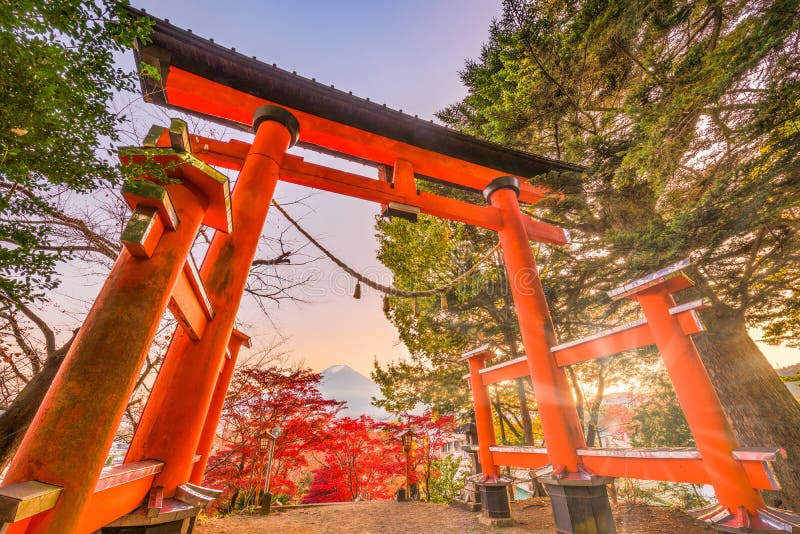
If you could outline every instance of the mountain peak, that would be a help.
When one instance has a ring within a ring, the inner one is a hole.
[[[340,413],[345,416],[356,418],[362,415],[366,415],[376,419],[386,419],[390,417],[386,411],[371,404],[373,397],[382,398],[380,389],[372,380],[345,364],[338,364],[330,367],[321,372],[322,379],[319,385],[319,390],[323,397],[328,399],[347,402],[346,406]]]

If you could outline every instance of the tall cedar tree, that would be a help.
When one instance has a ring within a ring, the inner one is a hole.
[[[86,192],[119,180],[115,161],[100,149],[117,140],[117,130],[125,118],[110,111],[109,104],[115,92],[134,89],[135,76],[114,66],[114,54],[131,46],[136,37],[145,42],[150,23],[143,19],[134,21],[125,15],[123,0],[10,0],[0,4],[0,130],[0,243],[0,310],[43,297],[59,283],[54,273],[57,262],[72,254],[68,248],[62,246],[44,221],[56,208],[52,201],[65,191]]]
[[[617,312],[619,304],[606,302],[602,291],[687,256],[693,260],[690,274],[697,284],[695,293],[713,304],[703,315],[708,332],[695,340],[720,398],[743,446],[783,446],[790,458],[777,466],[783,493],[772,501],[800,509],[800,409],[749,335],[748,328],[761,327],[772,342],[796,340],[800,327],[798,219],[800,215],[800,32],[800,12],[796,1],[613,1],[504,0],[503,16],[491,24],[490,37],[477,61],[469,61],[461,74],[469,93],[465,99],[440,113],[440,119],[466,132],[515,147],[584,164],[590,169],[584,174],[531,177],[531,182],[565,194],[540,205],[538,215],[570,229],[575,241],[568,250],[549,252],[548,283],[555,319],[564,323],[563,303],[583,300]]]

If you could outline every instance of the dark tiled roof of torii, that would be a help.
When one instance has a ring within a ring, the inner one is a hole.
[[[160,20],[141,10],[127,8],[133,17],[146,16],[156,21],[149,45],[151,52],[154,48],[171,65],[235,89],[269,101],[418,147],[525,178],[551,171],[582,171],[582,167],[498,145],[465,135],[443,126],[401,112],[284,70],[224,47],[171,24],[166,20]],[[147,77],[141,77],[142,89],[151,102],[168,107],[165,96]],[[249,125],[224,121],[216,117],[203,116],[203,118],[228,125],[241,130],[249,130]]]

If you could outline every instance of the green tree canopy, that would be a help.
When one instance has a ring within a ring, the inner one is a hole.
[[[133,21],[125,15],[123,0],[10,0],[0,6],[0,113],[0,243],[0,306],[41,298],[58,283],[54,275],[56,263],[70,253],[50,236],[51,230],[44,221],[53,209],[55,199],[66,191],[83,192],[117,181],[116,162],[100,149],[118,140],[117,129],[125,118],[110,111],[109,104],[115,92],[133,89],[134,75],[117,67],[114,62],[114,53],[130,47],[135,39],[146,36],[148,22],[143,19]]]
[[[634,430],[631,439],[632,445],[638,447],[686,447],[695,445],[694,439],[691,433],[674,391],[667,378],[663,374],[655,377],[649,381],[650,385],[648,399],[634,408],[632,420]]]

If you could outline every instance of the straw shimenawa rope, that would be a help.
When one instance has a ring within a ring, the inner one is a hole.
[[[475,272],[484,263],[491,258],[499,248],[499,243],[494,246],[466,271],[446,284],[432,289],[416,291],[405,291],[381,284],[368,278],[350,267],[328,250],[300,226],[298,222],[289,215],[274,199],[272,203],[276,208],[298,231],[333,262],[339,267],[360,282],[387,295],[397,296],[407,298],[425,297],[448,292]]]

